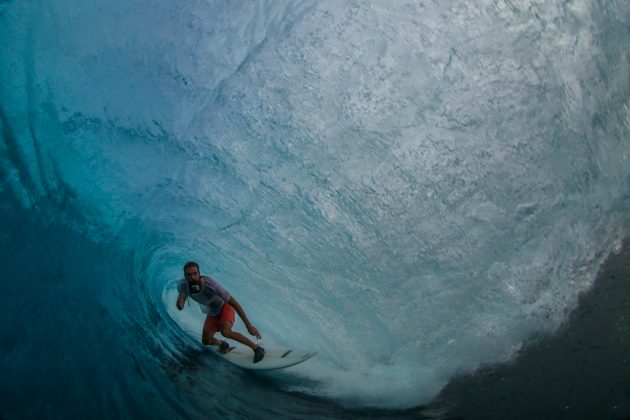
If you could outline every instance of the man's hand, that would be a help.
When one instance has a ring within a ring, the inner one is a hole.
[[[178,310],[182,310],[184,307],[185,302],[187,295],[184,293],[179,293],[176,303],[176,306]]]
[[[253,336],[254,336],[259,339],[261,339],[262,338],[259,332],[254,326],[250,325],[247,328],[248,332]]]

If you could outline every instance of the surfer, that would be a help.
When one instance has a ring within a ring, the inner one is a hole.
[[[249,321],[241,306],[233,296],[221,285],[209,277],[200,275],[199,265],[195,262],[189,261],[183,267],[185,277],[180,280],[178,286],[179,295],[175,306],[181,311],[188,296],[200,304],[202,311],[207,314],[203,327],[202,342],[206,345],[218,345],[220,352],[224,354],[231,350],[227,342],[214,338],[214,333],[219,332],[225,337],[239,342],[251,348],[254,352],[254,364],[263,359],[265,352],[264,348],[254,343],[242,334],[231,330],[235,320],[235,311],[239,315],[251,335],[261,339],[260,333]]]

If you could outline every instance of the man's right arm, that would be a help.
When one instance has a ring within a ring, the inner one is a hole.
[[[182,292],[180,292],[177,299],[176,305],[179,310],[181,310],[184,308],[184,304],[187,296],[186,293]]]

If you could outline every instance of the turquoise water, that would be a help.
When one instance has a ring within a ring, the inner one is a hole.
[[[0,2],[0,163],[2,290],[2,417],[114,417],[118,416],[197,417],[212,411],[243,417],[329,417],[386,413],[404,416],[432,400],[454,375],[511,359],[531,337],[556,331],[577,305],[579,293],[591,288],[600,264],[628,233],[630,177],[629,44],[630,10],[627,2],[450,2],[260,2],[235,4],[217,1],[52,1],[46,2]],[[263,344],[318,351],[316,359],[277,374],[255,376],[218,361],[201,350],[197,336],[202,315],[193,305],[181,313],[174,310],[173,289],[184,262],[192,259],[233,293],[263,335]]]

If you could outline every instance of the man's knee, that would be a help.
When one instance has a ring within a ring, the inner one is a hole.
[[[223,336],[229,338],[232,336],[231,326],[227,325],[221,327],[220,331],[222,335]]]

